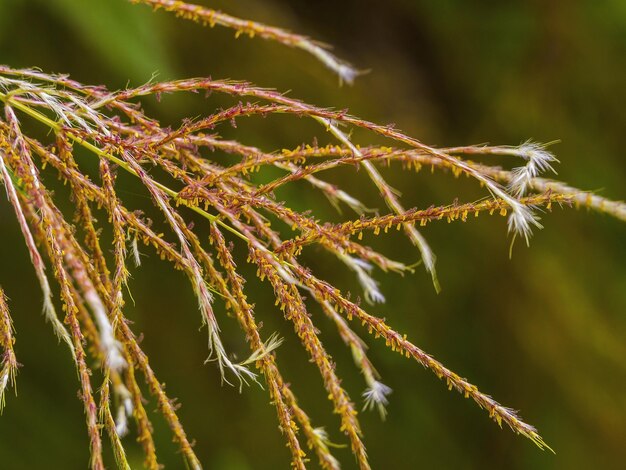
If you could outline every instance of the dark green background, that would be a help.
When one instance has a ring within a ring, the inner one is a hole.
[[[355,0],[202,2],[238,15],[281,25],[336,45],[336,52],[369,72],[352,87],[339,87],[336,78],[306,54],[260,40],[234,39],[231,31],[213,30],[119,0],[0,0],[0,62],[14,67],[37,66],[48,72],[69,72],[76,80],[116,88],[143,83],[157,70],[160,79],[205,76],[250,80],[320,105],[349,108],[352,113],[382,123],[390,122],[427,143],[444,146],[479,143],[517,144],[529,138],[539,141],[562,140],[552,148],[560,160],[559,179],[616,199],[625,197],[626,3],[622,1],[489,1]],[[474,404],[451,392],[423,367],[386,351],[382,343],[371,341],[371,357],[386,383],[394,389],[385,423],[373,412],[360,414],[373,469],[447,468],[548,469],[623,468],[626,437],[626,225],[603,215],[558,208],[543,217],[545,229],[536,233],[529,249],[518,242],[509,261],[505,219],[481,217],[466,224],[435,223],[422,230],[436,252],[443,292],[436,296],[424,271],[405,277],[377,274],[389,303],[373,309],[426,350],[535,425],[557,454],[539,451],[530,442],[496,426]],[[181,401],[180,416],[207,469],[287,469],[290,461],[265,392],[253,385],[239,394],[236,388],[221,385],[215,365],[204,366],[206,343],[193,295],[183,279],[145,249],[144,266],[133,270],[132,288],[137,304],[127,311],[166,390]],[[17,332],[18,398],[10,391],[0,425],[0,467],[4,469],[84,469],[88,463],[87,441],[75,370],[65,349],[58,345],[40,313],[41,296],[12,212],[3,197],[0,206],[0,283],[8,294]],[[286,338],[278,353],[280,366],[317,426],[325,426],[334,442],[344,443],[317,374],[272,301],[268,286],[251,280],[247,285],[266,335],[277,330]],[[404,194],[407,206],[424,207],[483,196],[474,183],[439,174],[400,172],[398,168],[384,173]],[[242,122],[237,130],[224,129],[225,134],[270,150],[318,140],[331,141],[321,128],[296,118]],[[314,318],[353,399],[361,404],[362,380],[329,322],[314,309]],[[180,117],[206,114],[226,101],[212,97],[205,101],[197,98],[165,99],[160,107],[148,100],[146,108],[174,126]],[[322,219],[337,219],[322,196],[297,184],[277,194],[298,209],[312,208]],[[310,250],[304,257],[315,271],[359,295],[353,277],[320,251]],[[345,171],[325,176],[376,207],[384,207],[361,172]],[[153,419],[162,462],[169,468],[183,468],[163,421],[156,414]],[[396,235],[369,241],[399,260],[415,261],[416,252]],[[234,321],[220,316],[229,350],[245,351]],[[132,205],[150,208],[147,198],[129,181]],[[132,436],[126,438],[133,466],[140,467],[141,456]],[[335,452],[347,469],[355,466],[347,448]],[[360,144],[380,142],[363,133],[354,134]],[[242,270],[253,275],[240,256]]]

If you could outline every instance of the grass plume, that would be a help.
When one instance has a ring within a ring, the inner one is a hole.
[[[363,232],[380,234],[396,228],[415,246],[437,290],[435,255],[418,227],[441,221],[470,221],[480,214],[507,216],[509,231],[527,240],[540,225],[537,209],[548,211],[554,206],[588,207],[626,221],[626,205],[542,176],[558,161],[543,145],[527,142],[517,146],[432,147],[390,126],[380,125],[342,111],[317,106],[247,82],[198,78],[150,83],[117,91],[79,83],[66,76],[0,65],[0,175],[42,291],[44,313],[55,334],[69,346],[77,372],[90,444],[91,468],[104,469],[102,430],[107,434],[118,468],[129,468],[123,441],[133,420],[147,469],[160,468],[139,379],[145,380],[153,402],[166,421],[189,468],[203,468],[171,400],[151,366],[125,314],[130,259],[140,264],[138,244],[184,273],[196,296],[201,323],[207,328],[207,360],[216,362],[221,382],[240,386],[264,381],[295,468],[307,468],[306,446],[324,469],[339,469],[326,434],[300,406],[279,366],[281,339],[274,334],[263,338],[259,326],[262,320],[247,296],[244,279],[232,251],[241,250],[272,293],[314,366],[360,469],[370,469],[358,409],[341,380],[310,313],[313,305],[319,306],[337,330],[364,378],[363,410],[376,408],[383,419],[391,393],[367,355],[367,342],[352,329],[352,322],[363,324],[372,337],[382,339],[389,348],[417,362],[462,395],[471,399],[496,422],[533,441],[540,449],[550,449],[534,427],[431,356],[390,325],[308,268],[302,253],[305,246],[316,245],[340,261],[353,274],[368,304],[382,304],[386,300],[375,278],[375,269],[405,273],[414,269],[362,243]],[[349,84],[359,73],[329,52],[327,47],[307,37],[184,2],[164,0],[133,0],[210,26],[219,25],[308,52]],[[384,166],[393,162],[410,172],[427,166],[471,178],[486,190],[481,200],[456,199],[453,203],[406,209],[400,197],[383,176]],[[332,146],[306,145],[291,149],[263,150],[245,142],[245,132],[233,141],[221,137],[221,127],[241,120],[280,114],[312,120],[336,142]],[[201,93],[219,92],[232,100],[231,105],[169,129],[143,111],[141,101],[169,93]],[[339,208],[344,206],[356,214],[331,224],[276,198],[278,188],[303,183],[312,187]],[[374,213],[346,190],[324,180],[321,174],[341,167],[364,168],[373,191],[390,212]],[[0,379],[0,409],[17,370],[12,324],[4,292],[0,289],[0,346],[3,352]],[[168,233],[158,234],[138,207],[128,207],[120,196],[119,171],[134,177],[159,213]],[[216,294],[223,298],[249,344],[246,360],[235,362],[219,325],[228,318],[213,305]],[[41,175],[44,166],[52,167],[69,189],[76,214],[74,222],[65,219],[57,197]],[[471,155],[505,155],[520,161],[520,167],[510,170],[470,161]],[[355,128],[386,139],[386,146],[361,146],[349,136]],[[97,178],[91,177],[75,156],[80,147],[97,162]],[[26,122],[36,122],[49,132],[44,140],[28,134]],[[282,175],[261,185],[253,174],[271,168]],[[210,228],[209,241],[203,240],[190,222],[199,218]],[[91,367],[100,367],[103,379],[97,404]],[[231,165],[211,156],[221,152],[235,155],[240,159]],[[105,246],[100,229],[106,225],[113,235],[110,244]],[[102,224],[93,217],[96,209],[105,211],[108,219]],[[59,286],[59,298],[53,297],[50,280]]]

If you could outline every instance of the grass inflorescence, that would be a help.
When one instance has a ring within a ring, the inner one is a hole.
[[[264,382],[296,469],[306,468],[306,446],[325,469],[339,468],[326,434],[301,407],[278,366],[280,337],[261,335],[258,317],[232,253],[232,240],[245,244],[249,261],[270,290],[316,368],[360,469],[370,468],[356,405],[343,385],[309,312],[312,304],[318,304],[337,329],[365,380],[364,409],[376,408],[384,419],[390,391],[368,358],[366,342],[352,328],[352,322],[362,323],[374,338],[381,338],[390,349],[418,362],[453,389],[483,408],[494,421],[532,440],[540,448],[549,448],[534,427],[415,345],[403,334],[307,267],[300,255],[304,246],[316,243],[356,275],[368,305],[386,300],[373,276],[374,268],[403,273],[414,269],[362,243],[363,232],[377,234],[400,229],[417,249],[437,289],[435,256],[417,227],[440,221],[470,220],[482,213],[506,216],[510,233],[528,241],[533,230],[541,227],[536,209],[548,210],[554,205],[583,206],[626,220],[626,205],[542,176],[557,160],[544,146],[530,142],[517,146],[432,147],[392,127],[369,122],[342,111],[321,108],[249,83],[203,78],[151,83],[118,91],[83,85],[66,76],[4,66],[0,69],[0,177],[22,233],[42,291],[45,317],[58,337],[64,341],[77,368],[90,443],[92,469],[104,468],[102,433],[107,433],[119,468],[129,468],[123,442],[132,420],[149,469],[159,468],[157,452],[139,381],[142,377],[190,468],[202,468],[171,400],[140,345],[125,314],[130,262],[140,263],[138,244],[144,245],[185,274],[196,296],[202,324],[207,327],[209,359],[216,362],[222,381],[236,386]],[[380,171],[395,161],[409,172],[425,166],[470,177],[486,189],[484,199],[407,210]],[[239,140],[222,139],[219,127],[240,119],[282,114],[314,120],[337,142],[324,147],[315,143],[287,150],[266,151]],[[349,83],[359,73],[310,38],[179,1],[135,0],[210,25],[218,24],[250,36],[257,36],[307,51]],[[233,104],[200,118],[185,121],[176,129],[167,128],[141,110],[141,100],[167,93],[218,92],[233,98]],[[303,181],[340,207],[344,206],[356,214],[334,223],[320,221],[315,215],[298,211],[275,197],[276,189]],[[390,212],[376,215],[345,189],[324,181],[322,174],[339,167],[362,168]],[[0,376],[0,407],[4,404],[6,388],[14,384],[18,363],[13,349],[14,333],[4,292],[0,289],[0,346],[3,352]],[[121,201],[117,174],[124,171],[137,180],[160,213],[167,234],[157,233],[145,215]],[[225,346],[219,324],[226,316],[214,308],[214,296],[223,297],[250,346],[249,358],[236,362]],[[69,187],[77,218],[69,222],[41,174],[44,166],[52,167]],[[519,160],[521,166],[511,171],[470,161],[472,155],[505,155]],[[387,138],[387,146],[360,146],[350,138],[350,129],[359,129]],[[75,157],[77,148],[85,149],[97,163],[98,175],[92,178]],[[111,234],[110,246],[105,246],[93,211],[105,210]],[[263,184],[256,183],[253,173],[271,166],[283,175]],[[40,140],[25,131],[28,120],[44,126],[51,138]],[[210,228],[210,238],[204,241],[189,220],[201,217]],[[95,385],[89,367],[101,367],[104,383]],[[219,152],[239,156],[239,161],[227,166]],[[53,298],[51,282],[58,284],[60,299]],[[291,228],[293,235],[285,238],[285,228]],[[156,167],[164,178],[152,176]]]

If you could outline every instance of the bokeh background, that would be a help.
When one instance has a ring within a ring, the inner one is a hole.
[[[429,144],[447,146],[482,143],[517,144],[525,140],[562,141],[551,148],[560,160],[559,179],[617,200],[626,196],[626,161],[624,139],[626,124],[626,3],[622,1],[523,1],[323,0],[252,0],[199,2],[242,16],[282,26],[336,45],[336,52],[368,72],[351,87],[338,87],[337,78],[305,54],[259,40],[233,39],[232,31],[210,29],[119,0],[0,0],[0,62],[14,67],[37,66],[48,72],[65,72],[86,83],[118,88],[147,81],[157,71],[159,79],[199,76],[240,79],[285,91],[319,105],[350,109],[351,113],[382,123],[392,123]],[[559,208],[543,216],[545,229],[535,234],[529,249],[517,242],[510,260],[505,219],[483,217],[464,224],[434,223],[422,230],[438,256],[438,269],[443,291],[437,295],[424,271],[405,277],[377,274],[389,302],[373,309],[426,350],[535,425],[557,455],[540,451],[526,440],[498,427],[474,404],[451,392],[429,372],[371,340],[371,358],[392,390],[388,419],[382,422],[374,411],[360,414],[372,465],[376,469],[448,468],[549,469],[624,468],[626,432],[626,225],[604,215]],[[133,271],[132,288],[136,304],[127,311],[159,377],[182,405],[179,414],[207,470],[289,469],[289,458],[265,392],[254,385],[243,390],[221,385],[215,365],[204,365],[206,346],[194,299],[184,280],[144,248],[144,265]],[[40,313],[40,293],[11,209],[0,202],[0,282],[8,294],[17,333],[18,398],[11,393],[0,423],[0,467],[7,469],[79,469],[88,466],[88,446],[76,375],[65,348],[58,345]],[[286,338],[278,353],[280,366],[317,426],[325,426],[334,442],[345,443],[320,381],[294,335],[273,304],[268,287],[252,281],[247,285],[267,335],[276,330]],[[424,207],[482,196],[475,183],[443,174],[401,172],[392,168],[384,173],[404,194],[407,206]],[[242,123],[236,131],[243,141],[271,150],[319,140],[330,141],[321,128],[292,119],[282,118],[266,122]],[[364,385],[340,339],[319,312],[312,312],[353,400],[359,402]],[[222,103],[218,98],[181,98],[146,103],[146,108],[173,126],[184,116],[206,114]],[[338,218],[325,200],[303,186],[292,186],[277,195],[299,209],[310,208],[325,220]],[[363,175],[350,170],[327,176],[375,207],[385,208]],[[314,249],[305,256],[312,268],[357,295],[355,280]],[[155,414],[153,420],[163,465],[172,469],[184,467],[163,421]],[[413,262],[418,256],[407,243],[391,237],[371,241],[394,258]],[[221,320],[233,350],[245,351],[234,320]],[[141,453],[132,436],[126,438],[131,460],[140,469]],[[335,450],[347,470],[355,466],[347,448]],[[150,206],[138,188],[128,196],[134,204]],[[380,142],[360,132],[354,136],[361,144]]]

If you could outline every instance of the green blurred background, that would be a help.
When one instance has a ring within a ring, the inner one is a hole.
[[[552,148],[560,161],[559,179],[617,200],[626,196],[625,128],[626,124],[626,1],[499,1],[349,0],[253,0],[201,2],[241,16],[283,26],[335,45],[338,54],[370,72],[350,87],[338,87],[337,78],[304,53],[259,40],[233,39],[231,30],[210,29],[119,0],[0,0],[0,62],[14,67],[37,66],[48,72],[67,72],[76,80],[115,88],[147,82],[155,71],[160,79],[206,76],[249,80],[325,106],[350,109],[351,113],[382,123],[392,123],[429,144],[446,146],[482,143],[517,144],[529,138],[539,141],[562,140]],[[626,455],[626,225],[603,215],[559,208],[543,217],[545,229],[536,233],[529,249],[518,242],[509,261],[505,219],[483,217],[465,224],[434,223],[422,230],[438,256],[438,269],[443,291],[437,295],[424,271],[403,278],[377,273],[388,303],[373,310],[427,351],[534,424],[556,453],[541,452],[526,440],[498,427],[474,404],[453,393],[421,366],[388,352],[380,342],[371,341],[371,358],[392,390],[388,420],[381,422],[376,412],[363,412],[361,417],[372,466],[377,469],[444,468],[550,469],[623,468]],[[184,279],[146,250],[142,268],[132,270],[132,288],[136,302],[127,312],[168,392],[183,404],[179,414],[207,470],[289,468],[289,458],[265,392],[255,385],[243,390],[221,385],[215,365],[204,365],[206,343],[194,299]],[[58,345],[40,313],[41,296],[13,215],[5,200],[0,206],[0,283],[8,294],[17,333],[18,398],[11,393],[0,423],[0,467],[4,469],[86,468],[88,447],[76,376],[66,350]],[[279,364],[317,426],[325,426],[334,442],[345,443],[320,381],[289,327],[274,306],[267,286],[252,281],[247,284],[266,335],[278,330],[286,341],[279,351]],[[384,173],[404,194],[407,206],[423,207],[476,198],[483,194],[473,182],[443,174],[401,172],[397,167]],[[238,130],[224,129],[225,134],[270,150],[330,138],[314,125],[285,117],[261,122],[241,122]],[[331,324],[316,310],[313,317],[353,399],[360,404],[364,384]],[[224,100],[186,97],[146,103],[146,108],[168,123],[210,112]],[[277,195],[299,209],[311,208],[323,219],[338,219],[324,199],[304,186],[292,186]],[[315,271],[359,295],[354,279],[322,253],[311,249],[304,257]],[[361,173],[341,171],[327,177],[375,207],[385,208]],[[184,468],[163,421],[155,414],[152,419],[165,468]],[[396,259],[412,261],[418,256],[405,241],[393,237],[368,240]],[[234,321],[221,319],[230,350],[246,351]],[[131,460],[140,469],[141,453],[131,434],[126,440]],[[356,466],[347,449],[336,450],[346,469]],[[129,195],[133,205],[151,207],[145,196]],[[354,136],[361,145],[380,141],[358,132]],[[241,257],[241,270],[253,274]]]

